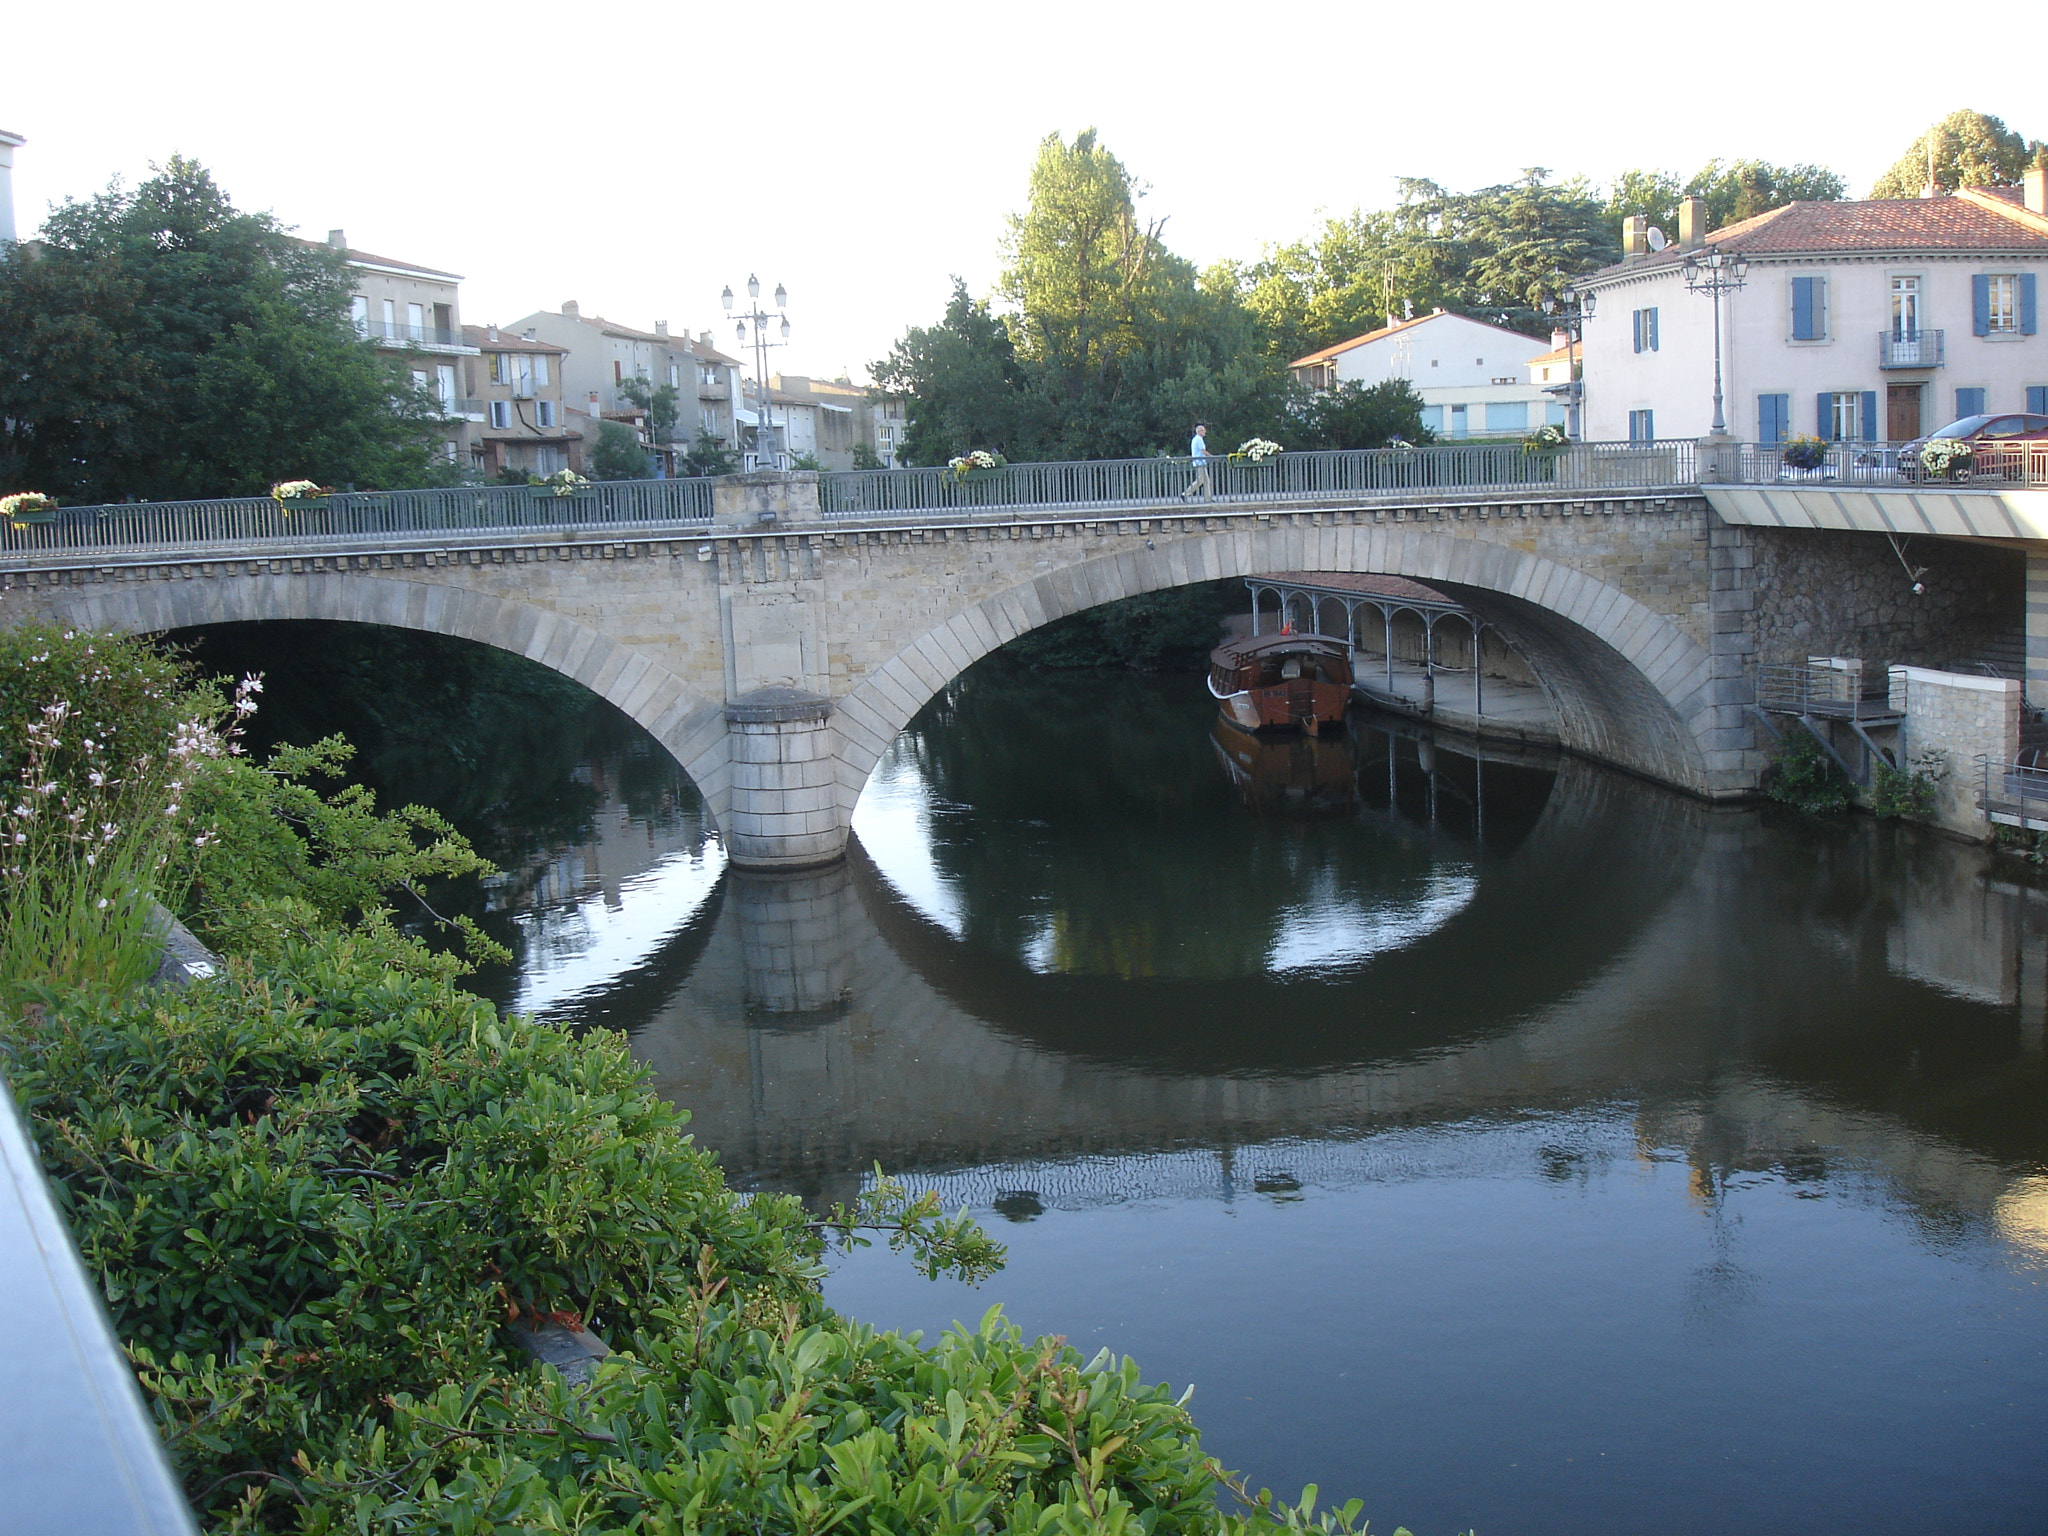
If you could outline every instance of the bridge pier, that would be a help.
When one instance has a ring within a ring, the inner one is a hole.
[[[844,856],[849,830],[837,807],[835,764],[838,741],[830,720],[833,700],[795,687],[758,688],[725,705],[730,772],[729,807],[724,831],[727,856],[737,868],[762,870],[797,869],[829,863]]]

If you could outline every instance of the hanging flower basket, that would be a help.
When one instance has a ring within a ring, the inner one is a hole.
[[[1785,441],[1781,449],[1781,460],[1788,469],[1810,470],[1820,468],[1826,460],[1827,444],[1819,437],[1792,437]]]
[[[1921,464],[1928,476],[1935,479],[1966,480],[1970,477],[1974,462],[1972,445],[1964,440],[1941,438],[1929,439],[1921,451]]]
[[[1001,455],[985,450],[976,450],[949,460],[948,469],[956,481],[965,482],[983,481],[996,478],[1006,466],[1006,461]]]
[[[333,493],[331,489],[309,480],[291,480],[275,483],[269,494],[287,513],[322,506]]]

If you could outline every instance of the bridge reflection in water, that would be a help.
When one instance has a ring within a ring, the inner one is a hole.
[[[1272,813],[1213,861],[1219,901],[1175,867],[1151,878],[1106,848],[1101,889],[1051,900],[1019,857],[1008,885],[981,879],[972,861],[1057,837],[1046,827],[997,829],[980,849],[915,843],[910,823],[959,814],[922,794],[908,745],[878,776],[862,831],[889,844],[814,874],[717,873],[699,833],[650,875],[670,936],[580,991],[573,970],[517,1000],[557,1018],[621,1026],[738,1184],[843,1199],[876,1164],[937,1179],[955,1197],[989,1210],[1005,1191],[1025,1191],[1049,1208],[1203,1191],[1224,1197],[1269,1178],[1344,1183],[1374,1176],[1373,1137],[1390,1129],[1630,1102],[1643,1146],[1683,1148],[1707,1189],[1736,1170],[1851,1156],[1916,1207],[1990,1220],[2030,1165],[2048,1161],[2048,1131],[1988,1075],[1999,1060],[2040,1061],[2047,995],[2040,893],[1993,878],[1980,851],[1859,823],[1845,830],[1766,824],[1767,813],[1715,811],[1568,758],[1460,748],[1374,728],[1341,749],[1347,776],[1311,751],[1304,795],[1285,789],[1296,743],[1260,743],[1236,790],[1268,809],[1303,803],[1356,821],[1349,857],[1307,844],[1300,823]]]
[[[1763,810],[1717,810],[1568,757],[1518,757],[1361,725],[1335,751],[1213,740],[1193,683],[974,675],[898,739],[867,791],[847,864],[804,876],[717,870],[715,849],[679,820],[666,862],[638,831],[586,856],[619,877],[551,928],[558,948],[526,984],[553,1017],[619,1024],[738,1186],[844,1199],[880,1164],[997,1224],[1012,1262],[978,1294],[913,1278],[886,1255],[842,1260],[827,1298],[878,1325],[936,1327],[1002,1301],[1024,1326],[1135,1354],[1151,1376],[1196,1383],[1207,1447],[1263,1484],[1369,1496],[1377,1528],[1659,1531],[1856,1527],[1939,1489],[1959,1527],[2036,1530],[2048,1516],[2048,1472],[2036,1467],[2048,1255],[2047,903],[1975,848],[1869,822],[1813,825]],[[576,979],[576,923],[640,957],[595,986]],[[629,920],[637,883],[667,881],[661,937]]]

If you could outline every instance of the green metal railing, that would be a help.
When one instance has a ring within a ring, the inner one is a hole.
[[[1396,497],[1421,491],[1527,489],[1547,494],[1647,488],[1690,483],[1697,477],[1692,442],[1649,444],[1591,444],[1529,453],[1516,443],[1447,445],[1362,451],[1288,452],[1262,464],[1222,456],[1209,460],[1209,487],[1190,504],[1293,502],[1348,497]],[[959,477],[944,467],[857,471],[820,476],[821,511],[827,518],[1037,508],[1081,509],[1176,502],[1189,491],[1196,474],[1188,458],[1150,458],[1016,464]]]
[[[711,481],[702,479],[592,483],[566,496],[535,487],[463,487],[376,493],[340,493],[304,502],[281,503],[268,497],[71,507],[0,525],[0,553],[139,552],[167,547],[264,546],[348,543],[487,529],[573,531],[584,528],[707,522],[711,516]]]

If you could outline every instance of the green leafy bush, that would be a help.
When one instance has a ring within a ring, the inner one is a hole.
[[[1872,811],[1882,819],[1910,818],[1923,820],[1932,817],[1936,809],[1939,785],[1947,776],[1947,762],[1938,753],[1922,753],[1919,763],[1911,769],[1900,769],[1879,761],[1875,766],[1870,797]]]
[[[1846,776],[1804,728],[1787,730],[1763,776],[1762,786],[1770,798],[1815,815],[1845,810],[1850,802],[1850,787]]]

